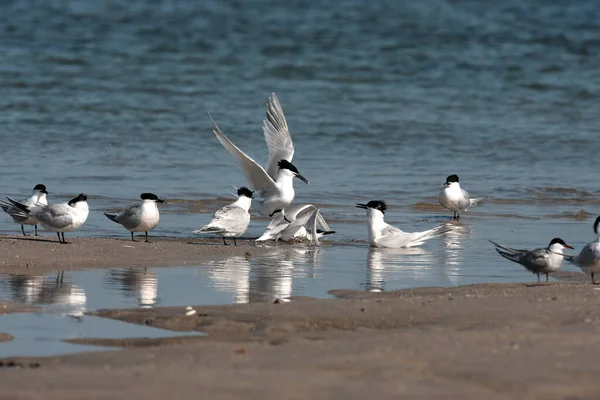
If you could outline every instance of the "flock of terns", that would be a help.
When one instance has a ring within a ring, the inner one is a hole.
[[[310,204],[292,204],[295,196],[293,182],[295,177],[309,185],[292,162],[294,147],[282,107],[274,93],[266,103],[266,118],[263,124],[263,131],[269,154],[267,165],[262,166],[231,142],[211,117],[213,132],[219,141],[234,157],[242,169],[252,190],[246,187],[237,188],[237,200],[216,211],[208,224],[193,232],[197,234],[214,234],[222,237],[223,243],[227,245],[225,238],[232,238],[236,246],[236,238],[246,232],[250,221],[250,209],[253,202],[258,213],[271,219],[264,233],[256,241],[279,240],[289,241],[306,239],[317,245],[320,237],[333,233],[317,207]],[[81,194],[65,203],[48,204],[46,186],[39,184],[34,187],[32,196],[21,201],[16,201],[8,197],[0,202],[0,207],[13,218],[14,222],[21,225],[21,232],[25,235],[24,225],[33,225],[37,236],[37,223],[50,231],[56,232],[60,243],[66,243],[63,233],[72,231],[83,225],[87,219],[89,212],[86,194]],[[562,253],[565,248],[574,249],[559,238],[553,239],[547,247],[531,250],[512,249],[493,242],[496,250],[502,257],[522,265],[540,279],[540,274],[548,275],[559,270],[564,259],[578,266],[585,272],[591,275],[592,281],[596,285],[595,275],[600,271],[600,236],[598,229],[600,217],[594,222],[594,232],[599,236],[596,240],[587,244],[576,257]],[[398,248],[419,246],[427,240],[444,234],[452,230],[451,225],[443,224],[422,232],[406,232],[385,222],[384,217],[387,206],[383,200],[373,200],[364,204],[360,203],[355,206],[367,210],[368,241],[372,247]],[[148,232],[157,226],[160,218],[157,203],[167,203],[152,193],[141,193],[142,203],[128,208],[120,214],[104,213],[108,219],[121,225],[131,233],[131,239],[135,241],[134,232],[145,232],[145,238],[148,243]],[[449,175],[439,195],[439,204],[453,213],[453,219],[459,219],[461,214],[486,198],[471,198],[466,190],[461,188],[458,175]]]

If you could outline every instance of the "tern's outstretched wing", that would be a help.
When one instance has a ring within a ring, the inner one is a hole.
[[[266,108],[266,118],[263,122],[263,130],[265,139],[269,152],[269,157],[266,170],[269,176],[274,180],[277,178],[278,168],[278,163],[282,158],[291,162],[294,154],[294,148],[292,140],[284,114],[283,110],[275,94],[273,92],[272,95],[265,104]]]
[[[217,138],[221,143],[236,159],[242,168],[245,175],[253,189],[258,191],[267,192],[276,190],[276,186],[274,181],[258,163],[246,154],[231,142],[220,129],[211,116],[213,131]]]

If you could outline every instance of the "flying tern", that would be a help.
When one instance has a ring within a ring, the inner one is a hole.
[[[249,189],[245,187],[240,187],[237,191],[238,197],[236,201],[231,204],[225,206],[215,212],[212,219],[209,223],[193,233],[198,234],[216,234],[222,237],[224,245],[227,245],[224,237],[232,237],[235,245],[237,245],[236,238],[243,234],[247,230],[250,220],[250,216],[249,211],[254,193]]]
[[[454,174],[447,177],[444,184],[445,188],[442,189],[439,195],[439,202],[441,206],[453,212],[453,219],[460,219],[460,212],[465,211],[486,199],[485,197],[475,198],[470,198],[469,193],[460,187],[458,176]]]
[[[490,240],[491,243],[495,246],[495,250],[503,257],[509,260],[522,265],[527,270],[537,275],[538,282],[540,282],[540,273],[546,274],[546,282],[548,282],[548,275],[559,270],[562,264],[564,256],[563,251],[564,248],[574,249],[573,247],[567,244],[561,238],[555,238],[550,241],[548,247],[531,250],[525,250],[510,248],[501,245]]]
[[[368,239],[371,246],[374,247],[400,248],[405,247],[413,247],[421,245],[425,241],[453,230],[445,225],[440,225],[434,228],[420,232],[405,232],[398,228],[388,224],[384,220],[384,214],[387,209],[386,203],[381,200],[374,200],[364,204],[359,203],[355,206],[367,210]]]
[[[78,228],[84,224],[89,214],[89,209],[86,195],[82,193],[68,202],[39,206],[28,207],[8,197],[8,201],[0,200],[0,204],[10,206],[14,206],[19,210],[14,213],[21,217],[26,218],[33,217],[46,229],[50,231],[56,232],[59,239],[59,243],[66,244],[64,236],[64,232],[70,232]]]
[[[35,236],[38,236],[37,224],[38,222],[32,217],[25,217],[17,215],[21,211],[14,205],[9,206],[2,203],[1,208],[12,217],[14,222],[21,225],[21,228],[23,236],[28,236],[24,230],[24,225],[34,225],[35,229]],[[42,184],[38,184],[33,189],[32,197],[18,201],[27,207],[40,206],[47,205],[47,193],[46,186]]]
[[[143,193],[139,196],[142,200],[142,204],[129,207],[122,213],[118,215],[106,213],[103,214],[111,220],[122,225],[123,227],[131,232],[131,238],[134,242],[134,232],[145,232],[145,242],[148,242],[148,231],[152,230],[159,224],[160,216],[157,204],[160,203],[166,203],[166,201],[161,199],[156,195],[152,193]]]
[[[291,163],[294,153],[294,147],[283,111],[274,93],[266,104],[266,118],[263,124],[264,137],[269,151],[269,158],[265,169],[230,141],[211,117],[213,132],[222,145],[234,156],[242,168],[251,188],[255,190],[258,198],[258,210],[261,215],[267,215],[272,217],[275,213],[288,207],[295,197],[293,178],[296,177],[309,185],[308,180],[300,174],[297,168]]]

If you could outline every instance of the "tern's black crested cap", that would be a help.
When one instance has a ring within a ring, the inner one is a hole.
[[[237,189],[237,192],[238,196],[245,196],[252,199],[253,197],[253,193],[255,193],[246,187],[241,187]]]
[[[290,162],[284,159],[281,159],[278,163],[279,170],[280,169],[287,169],[294,173],[299,174],[299,172],[297,168]]]
[[[81,202],[85,202],[87,201],[87,197],[85,194],[81,193],[76,197],[70,200],[68,203],[70,206],[74,206],[76,203]]]
[[[446,183],[450,183],[457,182],[457,183],[459,182],[459,178],[458,175],[454,174],[453,175],[449,175],[446,179]]]
[[[594,231],[597,235],[598,233],[598,226],[600,222],[600,216],[598,217],[597,218],[594,223]]]
[[[387,204],[382,200],[373,200],[371,201],[370,201],[365,205],[369,208],[377,209],[383,213],[387,210]]]
[[[158,196],[152,193],[142,193],[140,196],[141,199],[144,200],[153,200],[157,201],[159,200]]]
[[[554,244],[560,244],[564,246],[566,246],[566,244],[562,239],[558,238],[553,238],[555,239],[552,239],[549,245],[549,247],[553,245]]]

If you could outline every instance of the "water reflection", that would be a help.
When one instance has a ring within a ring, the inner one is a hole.
[[[366,278],[364,286],[366,290],[375,292],[384,291],[386,286],[390,286],[394,289],[413,286],[415,281],[421,281],[429,279],[431,277],[434,260],[433,254],[420,247],[395,249],[391,248],[374,248],[370,247],[368,251]]]
[[[321,267],[319,261],[322,249],[310,246],[276,246],[271,253],[258,256],[246,257],[235,256],[224,260],[209,262],[206,267],[211,284],[216,290],[221,291],[232,292],[234,303],[260,302],[271,301],[278,298],[287,298],[293,295],[293,278],[314,278],[317,270]]]
[[[33,305],[48,305],[57,306],[62,310],[70,314],[80,314],[86,311],[86,295],[84,289],[72,283],[68,275],[65,280],[64,270],[53,275],[43,276],[17,275],[5,275],[0,278],[0,296],[6,300]]]
[[[106,287],[115,289],[123,293],[126,298],[136,297],[141,308],[150,308],[157,304],[158,290],[158,280],[157,275],[154,271],[149,271],[145,268],[132,268],[128,269],[114,269],[107,271],[105,278]]]
[[[447,222],[453,229],[442,236],[443,250],[443,265],[445,277],[454,285],[459,285],[459,276],[461,267],[464,266],[464,243],[471,235],[471,227],[459,221]]]

